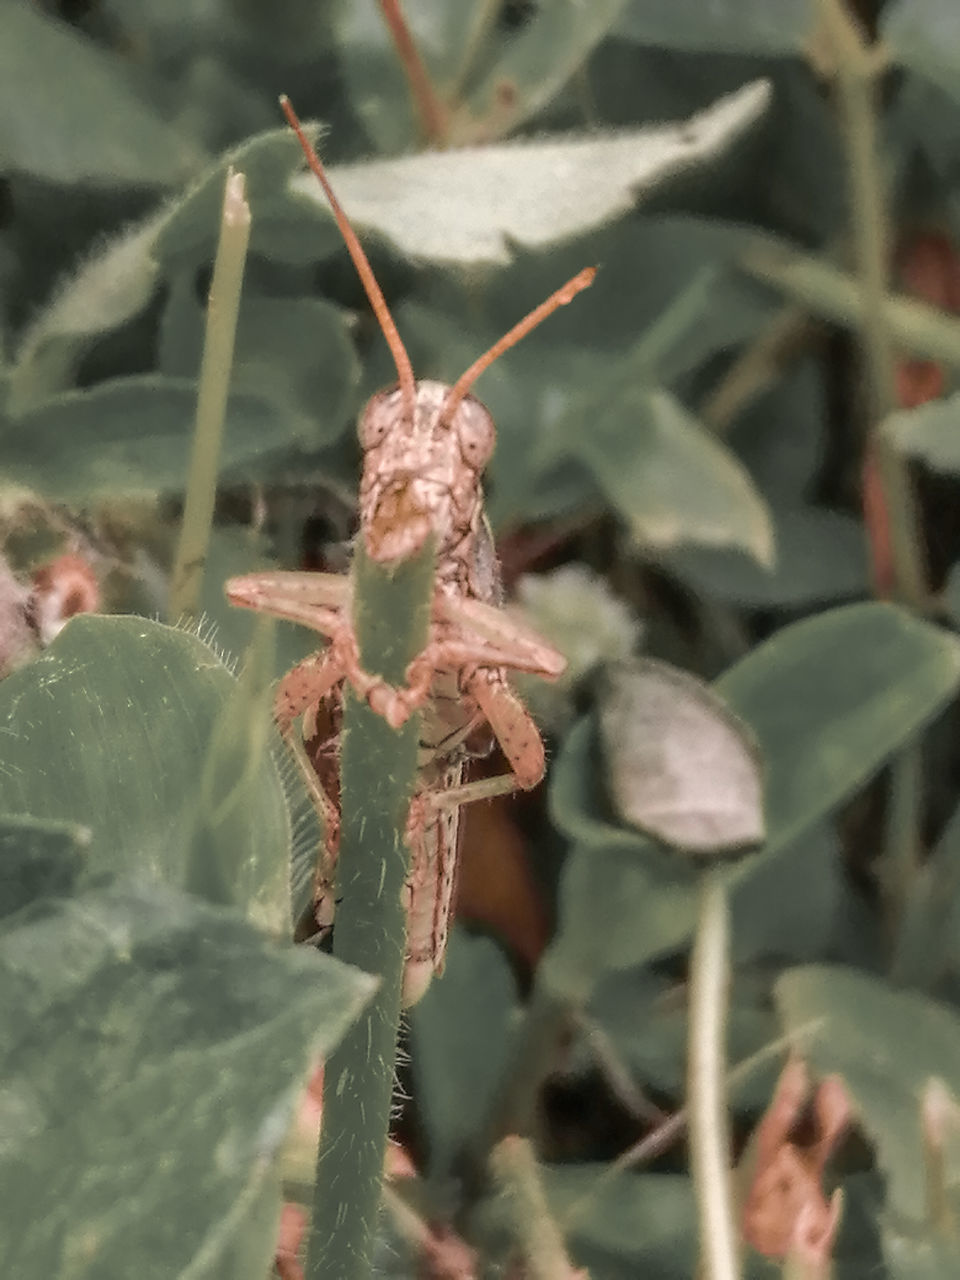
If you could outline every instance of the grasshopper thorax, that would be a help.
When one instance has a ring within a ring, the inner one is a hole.
[[[417,553],[431,533],[435,537],[438,566],[449,566],[449,574],[459,579],[469,568],[468,560],[482,516],[481,475],[495,444],[495,428],[491,415],[481,402],[468,394],[458,400],[451,412],[445,412],[451,387],[436,381],[422,380],[415,384],[413,414],[405,415],[402,389],[398,385],[373,395],[359,419],[358,434],[365,458],[360,489],[360,517],[368,554],[380,562],[402,559]]]

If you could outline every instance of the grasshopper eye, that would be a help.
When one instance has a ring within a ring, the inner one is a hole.
[[[493,419],[485,407],[477,400],[471,397],[466,397],[457,408],[454,423],[463,460],[475,471],[482,471],[493,453],[496,433]]]
[[[399,391],[395,389],[376,393],[368,402],[358,421],[357,430],[360,445],[364,452],[376,446],[389,434],[392,425],[396,423],[400,414]]]

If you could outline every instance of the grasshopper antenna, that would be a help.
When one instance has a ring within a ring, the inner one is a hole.
[[[581,271],[515,325],[480,357],[460,376],[447,395],[440,416],[440,422],[449,424],[459,406],[478,377],[504,353],[516,344],[560,307],[568,304],[578,293],[587,288],[593,283],[597,268],[589,267]]]
[[[283,94],[278,100],[291,128],[298,138],[310,168],[321,184],[354,264],[394,359],[406,416],[412,421],[416,402],[416,383],[411,363],[385,299],[362,247],[330,184],[322,164],[308,138],[287,96]]]

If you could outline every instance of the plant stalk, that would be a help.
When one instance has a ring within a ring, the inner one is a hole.
[[[706,1280],[740,1280],[740,1259],[735,1217],[726,1100],[725,1035],[729,988],[729,916],[726,885],[721,871],[705,872],[701,889],[697,927],[691,957],[687,1097],[692,1172],[698,1211],[702,1273]]]
[[[896,407],[893,340],[885,308],[890,258],[883,185],[879,166],[875,102],[878,64],[842,0],[820,0],[821,13],[835,58],[837,85],[850,173],[853,232],[863,307],[860,330],[869,380],[871,421],[866,465],[875,465],[888,526],[893,595],[912,608],[923,612],[928,599],[920,520],[907,463],[883,432],[883,421]],[[891,764],[890,813],[884,840],[883,873],[888,926],[893,951],[918,868],[922,793],[919,745],[908,745]]]
[[[886,311],[890,250],[882,181],[879,163],[875,105],[877,64],[842,0],[820,0],[821,17],[834,54],[838,97],[850,175],[852,230],[863,308],[859,325],[867,371],[870,415],[870,448],[877,467],[889,519],[895,595],[921,611],[926,605],[926,578],[918,512],[906,464],[881,431],[884,419],[896,408],[894,344]]]
[[[218,246],[208,301],[204,347],[200,372],[194,434],[181,529],[170,586],[167,615],[171,621],[197,615],[212,522],[243,275],[251,224],[250,210],[245,197],[245,176],[230,169],[227,173]]]
[[[420,716],[415,715],[397,732],[347,689],[345,693],[341,756],[342,818],[334,955],[381,978],[375,997],[326,1064],[323,1115],[306,1271],[307,1280],[368,1280],[373,1263],[394,1077],[406,938],[405,886],[409,875],[409,850],[405,841],[405,826],[416,778]],[[407,666],[427,642],[434,571],[433,545],[391,569],[369,559],[360,539],[353,563],[354,624],[362,666],[401,686]]]

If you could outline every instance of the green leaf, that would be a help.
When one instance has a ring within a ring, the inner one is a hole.
[[[545,106],[584,63],[624,6],[624,0],[596,0],[588,6],[573,0],[561,0],[526,11],[521,30],[508,33],[494,8],[439,0],[423,0],[403,12],[410,34],[433,84],[445,123],[445,144],[459,147],[472,142],[490,142],[508,134]],[[378,151],[390,153],[409,151],[421,142],[421,123],[398,54],[378,6],[371,0],[355,0],[343,9],[338,25],[344,69],[351,99]]]
[[[578,403],[554,430],[555,448],[585,463],[600,490],[626,522],[636,547],[653,550],[685,543],[740,547],[762,563],[772,563],[775,550],[769,512],[748,474],[733,454],[706,432],[682,404],[667,391],[640,384],[625,385],[619,376],[611,388],[588,404]],[[590,431],[582,430],[583,421],[590,421]]]
[[[954,473],[960,470],[960,442],[958,438],[957,421],[960,410],[960,392],[946,399],[932,400],[913,409],[892,413],[883,424],[884,432],[901,453],[920,459],[936,471]]]
[[[85,500],[102,495],[135,494],[148,495],[183,489],[196,410],[196,384],[193,379],[144,374],[104,381],[86,390],[66,391],[2,423],[3,467],[8,478],[59,500]],[[267,388],[262,391],[249,388],[233,391],[228,400],[220,470],[244,468],[273,449],[296,443],[315,443],[316,425],[290,400],[280,399]]]
[[[442,980],[435,980],[410,1015],[414,1041],[412,1066],[430,1154],[430,1176],[442,1180],[450,1175],[455,1159],[480,1128],[487,1115],[509,1056],[510,1034],[516,1007],[515,982],[501,950],[488,938],[472,937],[460,928],[452,930]]]
[[[657,45],[686,52],[770,55],[795,55],[805,52],[813,34],[814,9],[809,0],[778,0],[774,6],[766,0],[714,0],[708,7],[696,0],[643,0],[642,4],[630,4],[617,24],[616,35],[644,44]]]
[[[884,8],[881,23],[882,34],[897,62],[936,84],[960,103],[960,14],[951,0],[895,0]]]
[[[693,546],[671,547],[657,554],[657,562],[703,597],[732,603],[749,609],[798,608],[868,594],[869,570],[866,541],[860,522],[834,511],[806,507],[793,510],[771,510],[776,562],[768,569],[740,549]]]
[[[372,990],[372,980],[312,951],[276,948],[236,915],[153,884],[112,889],[53,904],[41,916],[14,918],[0,934],[0,979],[6,1035],[3,1048],[4,1140],[0,1161],[0,1264],[5,1275],[45,1274],[67,1280],[122,1280],[134,1273],[147,1279],[176,1276],[221,1280],[225,1256],[253,1208],[263,1219],[261,1195],[310,1067],[333,1048]]]
[[[768,835],[765,851],[769,855],[815,824],[871,776],[898,747],[913,737],[947,702],[960,684],[960,641],[950,633],[920,621],[893,605],[871,603],[843,606],[786,627],[743,659],[715,683],[716,690],[755,733],[765,767]],[[554,821],[570,839],[626,849],[647,843],[606,817],[596,797],[596,778],[583,766],[593,728],[583,722],[568,737],[554,770],[550,804]]]
[[[78,616],[41,657],[0,684],[0,732],[4,737],[4,769],[0,771],[0,811],[40,813],[44,818],[85,825],[91,832],[87,863],[90,874],[137,875],[155,883],[184,886],[192,875],[191,857],[219,862],[223,850],[213,838],[195,845],[201,801],[201,787],[211,736],[236,684],[214,651],[196,636],[138,618]],[[226,873],[233,902],[251,918],[278,935],[289,934],[289,820],[276,772],[269,757],[263,758],[232,816],[231,873]]]
[[[504,51],[456,113],[450,125],[450,140],[459,144],[503,135],[514,130],[547,106],[574,74],[583,67],[591,51],[608,32],[624,8],[625,0],[596,0],[585,6],[577,0],[554,0],[549,4],[537,6],[520,32],[507,43]]]
[[[154,113],[134,87],[134,79],[116,58],[112,58],[70,26],[51,18],[21,0],[9,0],[0,7],[0,168],[5,173],[22,173],[52,182],[164,186],[180,180],[203,161],[203,152]]]
[[[14,913],[38,899],[71,892],[83,869],[86,849],[90,840],[90,831],[80,826],[22,815],[0,814],[0,919]]]
[[[847,968],[823,965],[798,967],[780,976],[775,987],[776,1004],[786,1028],[795,1029],[814,1019],[823,1019],[823,1026],[808,1041],[804,1054],[819,1074],[838,1073],[843,1077],[861,1124],[876,1147],[879,1164],[887,1178],[887,1204],[897,1214],[918,1225],[926,1217],[928,1206],[920,1107],[922,1092],[931,1078],[954,1082],[960,1054],[960,1021],[955,1010],[914,993],[898,990],[870,975]]]
[[[750,895],[750,878],[775,876],[782,856],[802,856],[817,824],[864,782],[948,701],[960,683],[960,640],[888,604],[846,605],[785,628],[716,681],[714,688],[754,732],[764,764],[767,840],[761,851],[732,868],[733,892]],[[546,981],[576,1001],[589,992],[598,972],[629,966],[681,946],[690,934],[694,918],[696,881],[693,873],[636,832],[615,822],[600,783],[594,721],[587,717],[570,731],[551,772],[550,802],[552,821],[576,845],[565,864],[561,893],[561,929],[543,961]]]
[[[90,256],[25,330],[11,373],[10,406],[17,413],[55,391],[69,386],[81,356],[99,334],[122,325],[145,308],[162,279],[195,272],[199,264],[212,260],[218,239],[226,169],[231,166],[245,175],[247,200],[252,214],[250,251],[297,265],[314,261],[341,242],[333,220],[308,203],[291,197],[286,182],[303,157],[298,142],[288,129],[276,129],[257,135],[223,155],[174,201]]]
[[[279,406],[289,406],[288,413],[319,424],[311,433],[311,443],[318,447],[333,441],[340,434],[353,406],[360,370],[346,315],[338,308],[322,300],[306,297],[268,298],[254,294],[248,285],[240,304],[231,383],[232,390],[267,396]],[[204,340],[204,311],[199,302],[191,274],[185,273],[175,281],[165,310],[159,364],[162,373],[195,379],[199,372]],[[265,448],[284,448],[290,441],[271,432],[263,442]]]
[[[841,607],[785,628],[726,673],[717,683],[718,690],[756,733],[767,772],[768,852],[796,838],[865,782],[900,745],[914,737],[954,694],[960,682],[960,641],[952,634],[918,620],[904,610],[890,605],[869,603]]]
[[[770,95],[767,83],[757,80],[686,122],[615,134],[434,152],[331,169],[330,180],[355,227],[376,229],[409,257],[445,262],[505,264],[511,260],[511,244],[545,247],[601,224],[632,209],[638,194],[696,163],[710,160],[761,116]],[[294,177],[291,189],[321,207],[326,201],[312,173]]]

